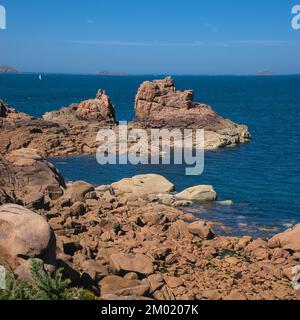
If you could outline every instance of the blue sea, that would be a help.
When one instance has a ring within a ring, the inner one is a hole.
[[[174,76],[176,86],[180,89],[195,89],[196,100],[210,105],[223,116],[239,123],[248,125],[253,138],[252,142],[238,147],[206,152],[204,173],[200,176],[185,176],[184,171],[185,167],[176,165],[146,166],[99,166],[93,156],[84,156],[54,159],[50,159],[59,169],[68,181],[85,180],[95,185],[108,184],[119,179],[143,173],[157,173],[165,176],[176,185],[178,192],[189,186],[201,184],[210,184],[215,187],[220,200],[232,200],[234,205],[228,206],[217,204],[193,207],[188,210],[201,217],[214,221],[221,222],[230,228],[227,232],[232,235],[249,234],[256,236],[268,236],[300,221],[300,76],[272,76],[268,77],[236,76]],[[108,93],[115,106],[118,120],[131,120],[134,116],[134,98],[140,83],[145,80],[160,78],[160,76],[130,76],[108,77],[77,75],[43,75],[43,80],[39,82],[38,75],[0,75],[0,97],[18,110],[40,117],[46,112],[95,96],[98,89],[102,88]]]

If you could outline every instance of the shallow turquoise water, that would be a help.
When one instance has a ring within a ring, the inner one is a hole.
[[[195,212],[201,216],[220,221],[233,228],[232,234],[246,233],[267,235],[278,230],[267,232],[259,230],[264,227],[276,227],[283,230],[286,224],[300,222],[300,80],[300,76],[265,77],[195,76],[177,76],[174,81],[179,89],[191,88],[195,90],[197,100],[209,104],[222,115],[234,121],[248,125],[253,138],[252,142],[236,148],[206,152],[204,175],[195,177],[184,176],[184,166],[99,166],[94,158],[85,156],[59,159],[51,159],[68,180],[83,179],[96,185],[109,183],[119,179],[141,173],[154,172],[162,174],[175,183],[179,191],[190,186],[200,184],[212,184],[217,191],[220,199],[232,199],[235,205],[229,207],[217,205],[210,207],[194,208]],[[0,75],[0,97],[19,110],[39,116],[50,110],[56,109],[94,96],[99,88],[105,89],[115,105],[118,120],[131,120],[133,116],[134,97],[140,83],[144,80],[158,78],[151,76],[105,77],[65,75],[45,75],[43,81],[39,81],[36,75]]]

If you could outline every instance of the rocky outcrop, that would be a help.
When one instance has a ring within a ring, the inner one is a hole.
[[[115,110],[108,96],[103,90],[99,90],[95,98],[65,107],[58,111],[48,112],[40,119],[18,112],[0,100],[0,153],[4,154],[10,151],[22,148],[38,149],[44,156],[57,156],[77,154],[94,154],[100,145],[96,140],[98,131],[103,128],[114,129],[118,138],[118,127],[115,118]],[[225,120],[205,104],[193,102],[194,92],[190,90],[181,92],[176,89],[171,78],[149,82],[142,83],[136,96],[135,109],[137,118],[129,124],[129,131],[133,129],[146,128],[150,138],[150,128],[205,129],[205,138],[204,149],[212,149],[236,145],[250,140],[250,135],[246,126],[236,124],[229,120]],[[145,153],[151,149],[146,144],[140,152]],[[199,147],[197,141],[193,141],[194,147]],[[128,147],[132,146],[132,142],[128,142]],[[160,153],[159,149],[155,152]]]
[[[140,87],[136,96],[135,105],[136,119],[136,123],[144,127],[158,128],[205,129],[206,133],[205,138],[206,140],[205,145],[207,149],[232,145],[249,141],[251,137],[246,126],[236,124],[229,120],[223,118],[213,111],[211,107],[202,103],[193,102],[194,94],[193,90],[179,91],[175,88],[173,79],[169,77],[162,80],[146,81]]]
[[[4,157],[0,157],[0,204],[9,202],[12,203],[21,204],[29,208],[42,209],[51,201],[61,197],[66,186],[63,178],[53,165],[48,162],[39,154],[37,150],[29,149],[20,149],[11,152]]]
[[[61,127],[57,124],[46,121],[17,111],[4,102],[0,100],[0,154],[4,154],[14,150],[17,150],[23,148],[28,148],[37,149],[44,155],[58,155],[76,151],[75,143],[66,128]]]
[[[78,104],[74,104],[59,111],[47,113],[43,119],[36,118],[23,113],[18,112],[7,104],[0,100],[0,153],[4,154],[10,151],[22,148],[28,148],[37,149],[45,156],[57,156],[75,154],[90,153],[95,152],[97,148],[96,137],[98,131],[104,127],[110,127],[115,125],[115,112],[109,98],[104,91],[99,90],[96,98],[84,101]]]
[[[99,90],[97,94],[95,99],[90,99],[82,102],[78,104],[72,104],[71,106],[60,109],[62,110],[46,113],[43,117],[44,120],[65,125],[69,127],[76,125],[76,122],[82,123],[88,121],[86,122],[91,122],[113,124],[115,123],[115,112],[114,107],[111,102],[109,98],[103,90]]]
[[[9,266],[13,271],[26,262],[29,258],[33,258],[37,257],[42,260],[48,269],[53,271],[56,264],[56,247],[55,236],[49,225],[45,219],[37,214],[23,207],[12,204],[8,204],[0,206],[0,261]]]

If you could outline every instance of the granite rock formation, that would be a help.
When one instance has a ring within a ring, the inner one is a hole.
[[[177,91],[172,77],[168,77],[162,80],[146,81],[140,87],[136,96],[135,103],[135,107],[136,117],[135,122],[139,125],[145,127],[158,128],[205,129],[206,133],[205,137],[206,141],[205,145],[207,149],[242,143],[249,141],[251,137],[247,127],[243,125],[239,125],[232,122],[221,117],[206,104],[194,102],[194,90]]]

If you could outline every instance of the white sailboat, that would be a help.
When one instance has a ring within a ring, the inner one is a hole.
[[[42,75],[40,73],[38,77],[41,82],[42,79]]]

